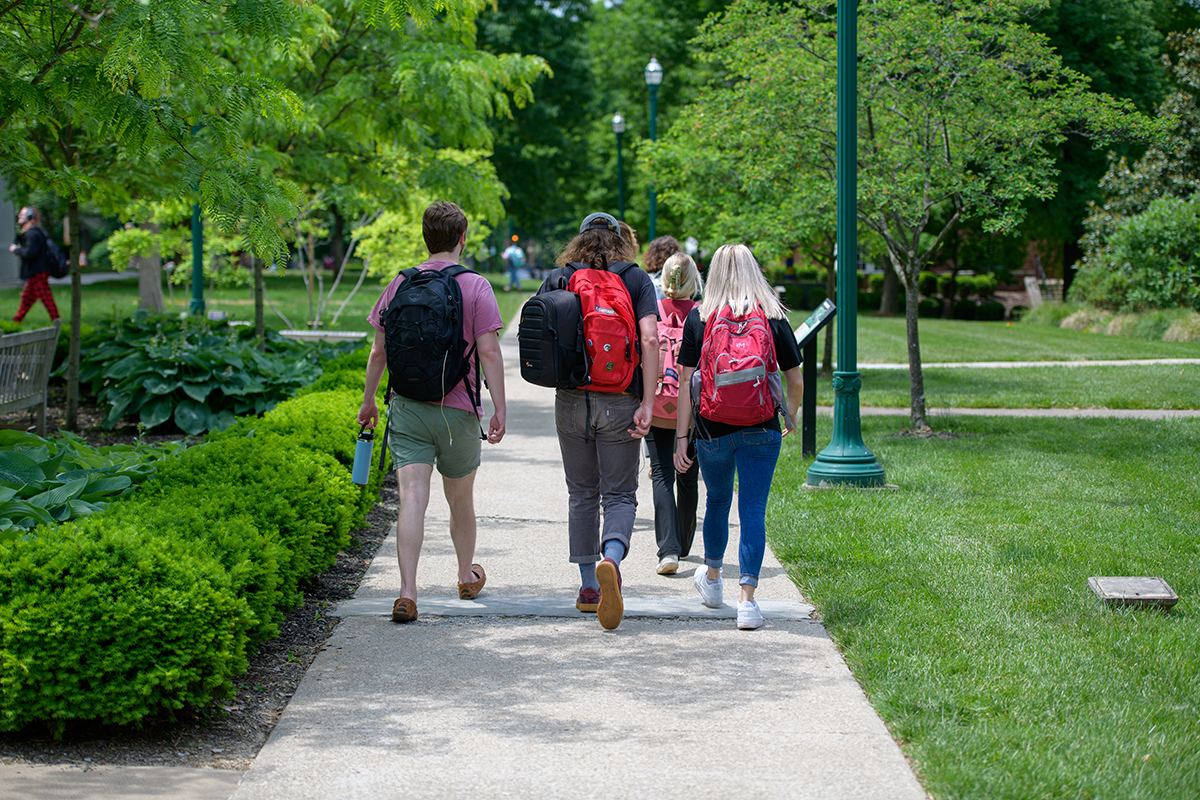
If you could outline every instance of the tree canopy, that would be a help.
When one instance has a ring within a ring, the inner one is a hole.
[[[1022,221],[1027,199],[1051,197],[1055,188],[1052,149],[1071,129],[1103,141],[1152,135],[1153,126],[1128,103],[1089,91],[1087,78],[1065,67],[1044,38],[1027,27],[1028,14],[1046,5],[1036,0],[949,3],[876,0],[859,5],[859,220],[884,241],[891,265],[906,288],[913,427],[927,426],[917,322],[918,275],[959,220],[980,218],[986,231],[1009,231]],[[655,174],[668,198],[681,198],[689,210],[705,205],[717,206],[728,227],[754,230],[768,220],[802,240],[835,202],[836,21],[825,3],[807,0],[786,3],[739,0],[722,19],[707,24],[697,43],[726,69],[723,80],[710,86],[681,116],[656,154]],[[938,230],[926,230],[941,205],[951,209]]]

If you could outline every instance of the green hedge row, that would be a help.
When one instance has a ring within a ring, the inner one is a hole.
[[[281,403],[262,419],[241,421],[234,429],[157,463],[157,473],[138,493],[84,519],[56,527],[39,527],[26,538],[0,545],[0,731],[16,731],[38,721],[60,735],[75,720],[124,725],[203,706],[232,692],[232,680],[247,669],[247,653],[257,643],[274,636],[283,613],[301,602],[300,582],[330,567],[377,497],[383,475],[373,465],[371,487],[352,485],[349,473],[357,427],[353,420],[361,399],[361,371],[358,391],[317,392]]]

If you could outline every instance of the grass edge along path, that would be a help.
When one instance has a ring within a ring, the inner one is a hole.
[[[768,523],[772,546],[807,599],[814,604],[864,690],[916,768],[927,791],[937,798],[1110,798],[1167,800],[1200,797],[1200,624],[1197,601],[1200,581],[1200,420],[1141,420],[958,418],[946,424],[958,438],[919,439],[898,435],[903,418],[863,418],[864,438],[899,491],[803,491],[806,466],[796,441],[785,446],[771,496]],[[1170,612],[1107,609],[1086,585],[1090,575],[1156,575],[1165,578],[1182,599]],[[821,420],[818,441],[828,442],[829,421]]]

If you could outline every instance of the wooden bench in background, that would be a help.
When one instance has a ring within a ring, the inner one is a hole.
[[[46,428],[45,421],[48,377],[51,371],[61,324],[60,320],[55,320],[50,327],[19,333],[0,336],[0,415],[28,409],[36,409],[36,431],[39,436],[45,436]]]

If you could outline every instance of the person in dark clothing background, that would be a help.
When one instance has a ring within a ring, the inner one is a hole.
[[[20,277],[26,282],[21,294],[19,308],[12,321],[20,323],[38,300],[44,304],[52,322],[60,318],[48,280],[46,260],[48,250],[46,234],[42,228],[40,214],[36,209],[26,206],[21,209],[18,216],[18,223],[21,231],[20,244],[10,245],[9,250],[21,258]]]

